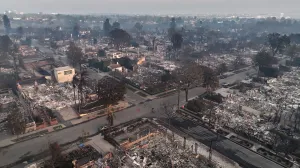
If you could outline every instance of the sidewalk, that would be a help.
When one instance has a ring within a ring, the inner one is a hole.
[[[106,109],[107,111],[106,107],[105,109],[100,110],[89,114],[78,119],[71,120],[72,125],[80,124],[80,123],[84,122],[100,117],[106,116],[107,114]],[[112,107],[113,112],[118,112],[124,109],[125,109],[130,106],[130,104],[124,101],[120,101],[118,105]]]
[[[30,132],[30,133],[23,134],[18,136],[13,136],[10,138],[5,139],[0,141],[0,148],[4,147],[20,142],[24,141],[37,137],[42,136],[50,132],[56,131],[53,129],[59,127],[62,129],[66,127],[64,124],[58,124],[56,125],[50,126],[45,128]]]
[[[90,145],[95,148],[98,152],[103,154],[104,155],[108,153],[113,151],[116,148],[110,144],[110,143],[105,140],[104,140],[103,136],[97,135],[95,136],[94,136],[88,139],[92,139],[84,144],[86,145]]]

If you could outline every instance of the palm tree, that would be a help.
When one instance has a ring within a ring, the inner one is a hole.
[[[78,78],[78,74],[76,73],[73,77],[72,83],[73,87],[74,95],[75,107],[76,105],[76,88],[79,82]]]

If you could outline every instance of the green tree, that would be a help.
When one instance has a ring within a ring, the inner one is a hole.
[[[106,51],[103,49],[99,49],[97,55],[99,57],[106,57]]]
[[[121,82],[115,80],[109,77],[107,77],[100,80],[97,85],[97,89],[98,101],[105,105],[108,109],[111,105],[118,103],[117,102],[124,99],[124,95],[126,94],[126,88],[125,83],[121,81]],[[112,113],[110,111],[108,114],[108,120],[111,127],[113,124],[113,119],[114,117]]]
[[[3,53],[7,54],[11,49],[11,48],[13,44],[10,38],[8,37],[10,36],[5,35],[4,36],[0,36],[0,52]]]
[[[183,88],[185,91],[186,99],[186,103],[188,100],[188,93],[190,88],[197,85],[202,84],[203,80],[203,68],[195,63],[184,63],[184,65],[173,72],[177,83],[181,85],[180,88]]]
[[[128,69],[133,70],[133,65],[136,63],[128,57],[122,57],[120,58],[119,58],[112,60],[116,63],[118,63],[122,66],[123,66]]]
[[[176,31],[176,22],[175,18],[172,18],[170,24],[168,31],[168,36],[171,38]]]
[[[0,66],[1,66],[7,63],[9,54],[11,53],[13,52],[11,52],[13,48],[13,44],[8,35],[3,35],[5,36],[0,36]]]
[[[98,42],[99,41],[95,38],[93,38],[93,45],[96,45]]]
[[[50,43],[50,47],[53,49],[57,49],[58,47],[56,42],[52,41]]]
[[[83,57],[83,54],[81,48],[78,47],[74,44],[76,43],[70,42],[70,44],[67,51],[67,57],[70,64],[74,67],[78,66],[78,64],[81,68],[80,64],[81,65]]]
[[[290,45],[290,39],[289,37],[285,35],[281,35],[278,33],[273,33],[268,35],[268,43],[270,47],[272,54],[272,56],[274,56],[278,53],[282,53],[284,50],[285,49]]]
[[[210,68],[205,66],[201,66],[202,71],[203,75],[202,77],[203,79],[203,86],[209,89],[215,90],[214,89],[218,87],[219,87],[219,80],[217,75],[214,70]]]
[[[120,23],[118,22],[114,22],[112,25],[112,30],[115,29],[120,29],[121,27]]]
[[[228,71],[228,68],[226,64],[224,63],[220,63],[222,64],[218,65],[217,69],[217,73],[220,74],[222,74]]]
[[[136,32],[140,33],[142,30],[143,26],[140,22],[136,22],[138,23],[135,23],[134,28]]]
[[[173,73],[172,75],[170,72],[171,71],[166,70],[164,74],[161,76],[161,81],[163,82],[167,82],[175,80],[174,79]]]
[[[269,54],[269,53],[264,50],[259,52],[253,57],[253,63],[255,66],[264,67],[272,65],[273,64],[275,64],[279,61],[274,57]]]
[[[129,46],[130,45],[131,37],[126,31],[122,29],[117,29],[117,28],[113,30],[110,33],[110,37],[112,42],[115,46],[117,50],[126,46]]]
[[[178,57],[178,53],[177,53],[180,48],[182,47],[183,39],[182,35],[179,33],[177,32],[173,34],[171,40],[173,47],[174,52],[175,50],[176,57],[175,55],[176,59]]]
[[[109,34],[112,28],[110,27],[112,27],[108,18],[107,18],[103,24],[103,30],[105,35],[108,36],[109,36]]]
[[[16,31],[19,37],[22,37],[24,33],[23,27],[22,26],[18,26],[20,27],[17,27]]]
[[[8,35],[9,34],[11,29],[11,25],[10,20],[7,15],[3,15],[3,21],[6,35]]]
[[[31,46],[32,44],[32,38],[30,37],[26,37],[25,41],[26,45]]]
[[[80,28],[79,24],[75,24],[72,31],[72,35],[73,39],[77,40],[79,38],[80,32]]]

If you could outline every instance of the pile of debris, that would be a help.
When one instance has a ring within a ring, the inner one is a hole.
[[[8,94],[0,94],[0,104],[1,106],[7,104],[11,103],[15,101],[14,97]]]
[[[191,154],[191,152],[182,148],[177,144],[166,139],[166,137],[160,134],[145,140],[144,145],[137,146],[133,148],[129,151],[129,155],[135,165],[137,165],[140,167],[154,168],[169,167],[186,168],[184,167],[195,168],[200,168],[198,167],[204,168],[209,167],[209,163],[207,159]]]
[[[2,73],[10,74],[14,72],[14,69],[12,68],[5,68],[1,67],[0,70],[1,74]]]
[[[225,55],[211,55],[208,57],[203,57],[197,60],[198,63],[204,66],[211,67],[209,68],[216,69],[220,64],[224,63],[228,66],[226,67],[233,67],[234,61],[236,60],[237,56],[232,55],[228,54],[223,54]],[[252,63],[252,57],[250,56],[243,56],[242,59],[244,64],[248,66],[250,66]]]
[[[74,104],[75,101],[74,101],[77,96],[78,98],[77,91],[76,89],[74,93],[74,89],[72,85],[67,83],[65,84],[52,84],[54,85],[48,84],[42,84],[35,86],[26,85],[28,86],[22,86],[22,90],[25,95],[32,101],[32,104],[36,104],[40,106],[44,106],[50,109],[55,110],[59,110],[65,107],[68,107]]]
[[[219,126],[226,126],[237,131],[241,131],[259,138],[264,141],[268,141],[272,139],[268,131],[275,128],[279,128],[289,129],[293,131],[300,128],[299,119],[300,121],[300,94],[298,86],[300,85],[300,70],[294,69],[290,72],[288,72],[276,79],[272,78],[267,81],[267,84],[260,87],[251,89],[243,93],[238,92],[233,94],[225,100],[221,107],[217,108],[215,113],[217,119],[216,121]]]

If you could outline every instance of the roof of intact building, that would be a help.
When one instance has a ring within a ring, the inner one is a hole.
[[[66,70],[75,69],[69,66],[65,66],[63,67],[54,68],[55,71],[62,71]]]

